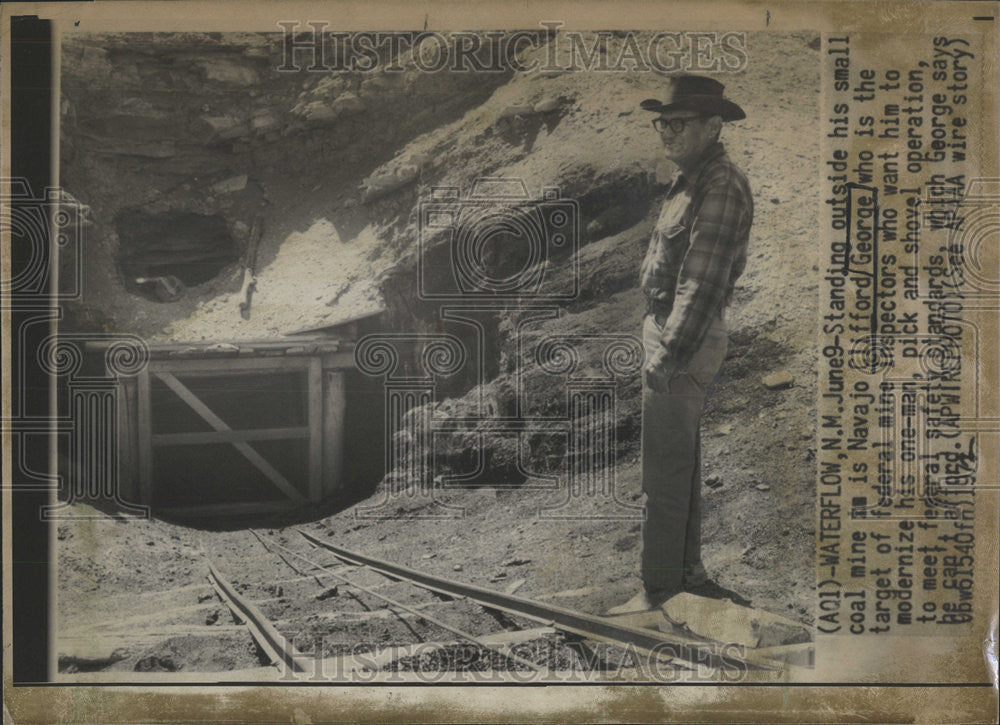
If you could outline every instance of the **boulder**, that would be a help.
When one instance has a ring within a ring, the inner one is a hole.
[[[206,128],[215,140],[230,140],[247,136],[248,131],[247,127],[241,121],[235,117],[230,115],[223,115],[221,116],[205,116],[201,117],[200,121],[203,127]]]
[[[392,172],[387,172],[372,178],[368,181],[362,195],[362,201],[366,203],[387,195],[415,181],[419,174],[418,168],[413,165],[406,165]]]
[[[168,141],[158,142],[154,141],[146,142],[134,142],[136,141],[106,139],[98,150],[103,153],[115,155],[132,156],[161,159],[177,156],[177,149],[173,142]]]
[[[325,101],[314,101],[307,104],[303,107],[297,107],[292,111],[311,123],[323,123],[336,120],[338,115]]]
[[[111,82],[115,85],[137,85],[142,83],[143,79],[140,75],[138,66],[134,63],[126,62],[117,62],[111,75]]]
[[[112,65],[108,59],[108,51],[102,48],[93,46],[84,46],[82,54],[82,67],[78,70],[89,74],[107,74],[112,70]]]
[[[280,126],[280,122],[278,118],[269,111],[264,110],[255,115],[251,122],[251,126],[256,133],[265,133],[274,130]]]
[[[362,111],[366,108],[363,100],[355,93],[351,91],[346,91],[336,98],[336,100],[331,104],[331,108],[337,116],[354,114]]]
[[[552,96],[543,99],[534,105],[533,112],[538,114],[551,112],[557,110],[561,104],[559,97]]]
[[[78,650],[67,653],[60,652],[58,656],[58,670],[62,673],[92,672],[105,670],[112,665],[129,657],[129,649],[120,646],[109,653],[99,649],[88,649]]]
[[[211,189],[214,193],[223,194],[238,192],[243,190],[247,186],[248,177],[245,173],[218,182],[212,185]]]
[[[527,104],[515,104],[507,106],[500,114],[498,118],[505,119],[514,118],[520,116],[527,116],[534,113],[534,106]]]
[[[775,390],[789,388],[793,383],[793,376],[786,370],[781,370],[770,374],[764,377],[762,382],[767,389]]]
[[[335,75],[328,75],[323,77],[312,91],[308,95],[314,98],[320,97],[335,98],[348,89],[349,81],[345,76]]]
[[[228,60],[218,59],[201,60],[196,63],[204,72],[207,79],[230,85],[245,87],[254,85],[259,82],[259,75],[255,70],[245,65]]]
[[[363,90],[367,93],[382,93],[401,88],[404,84],[404,77],[402,73],[389,73],[383,72],[372,75],[365,79],[362,85]]]

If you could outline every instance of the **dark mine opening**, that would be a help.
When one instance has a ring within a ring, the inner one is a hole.
[[[213,428],[187,404],[157,379],[151,384],[152,406],[156,413],[153,422],[153,435],[175,435],[153,450],[153,466],[160,478],[170,484],[158,488],[153,500],[154,506],[192,505],[250,500],[264,501],[282,499],[282,493],[232,445],[225,443],[195,445],[179,433],[208,433]],[[234,430],[293,430],[306,426],[307,388],[304,372],[234,376],[178,376],[179,380],[220,419]],[[299,490],[307,477],[307,439],[301,438],[255,440],[248,444]]]
[[[82,416],[96,416],[110,404],[116,408],[116,474],[84,485],[85,468],[75,461],[75,439],[60,444],[60,465],[65,467],[68,485],[60,491],[61,498],[88,503],[109,514],[146,505],[154,518],[201,529],[233,529],[254,525],[304,523],[328,516],[372,495],[385,474],[385,396],[382,381],[354,370],[352,341],[324,337],[298,337],[281,340],[230,343],[221,352],[214,343],[151,343],[146,367],[136,375],[118,377],[113,391],[62,399],[61,409],[73,404]],[[86,344],[85,368],[94,380],[106,371],[109,343],[95,342]],[[117,493],[109,498],[101,486],[115,486]]]
[[[115,225],[119,240],[119,266],[131,290],[161,301],[168,301],[165,297],[176,296],[177,282],[167,286],[173,291],[172,295],[156,294],[152,280],[172,277],[184,286],[193,286],[213,279],[225,266],[239,258],[240,248],[231,235],[225,219],[222,215],[208,215],[191,212],[167,212],[155,214],[133,209],[122,212],[115,218]]]

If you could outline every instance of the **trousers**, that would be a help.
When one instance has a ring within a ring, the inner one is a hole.
[[[645,590],[651,595],[678,591],[685,586],[696,586],[708,579],[701,558],[701,468],[700,423],[706,397],[728,350],[728,332],[724,315],[720,314],[713,322],[693,359],[668,382],[669,392],[661,393],[643,385],[641,451],[642,487],[645,497],[642,537],[641,574]],[[658,350],[662,329],[656,315],[648,314],[643,322],[643,341],[647,358]]]

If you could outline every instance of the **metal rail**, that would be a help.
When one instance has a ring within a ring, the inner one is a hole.
[[[294,672],[309,672],[309,661],[282,635],[255,605],[238,594],[233,585],[208,561],[209,579],[216,591],[237,618],[242,619],[256,641],[270,658],[273,664],[282,663]]]
[[[270,544],[301,559],[307,563],[325,572],[316,576],[330,576],[342,581],[348,586],[385,601],[391,606],[403,610],[440,627],[487,650],[492,649],[487,642],[426,613],[392,599],[380,593],[351,581],[347,578],[334,572],[327,567],[312,560],[276,542]],[[527,659],[512,653],[500,651],[502,656],[536,671],[543,671],[545,668]]]
[[[465,597],[491,608],[527,618],[575,635],[619,645],[630,645],[635,648],[659,656],[668,656],[716,669],[745,671],[749,669],[776,670],[782,669],[775,663],[749,655],[738,656],[730,653],[717,651],[711,644],[674,633],[669,634],[623,625],[608,619],[499,592],[475,585],[439,577],[341,548],[319,539],[300,529],[296,529],[309,543],[332,552],[340,561],[365,566],[384,575],[405,580],[413,584],[452,597]]]

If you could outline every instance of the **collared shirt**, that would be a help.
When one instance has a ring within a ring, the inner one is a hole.
[[[715,142],[706,151],[698,165],[688,174],[676,173],[664,202],[641,269],[641,285],[651,310],[667,317],[661,336],[663,358],[673,370],[683,368],[695,354],[712,322],[729,302],[736,282],[746,266],[748,237],[753,218],[753,200],[746,176],[731,162],[721,142]]]

